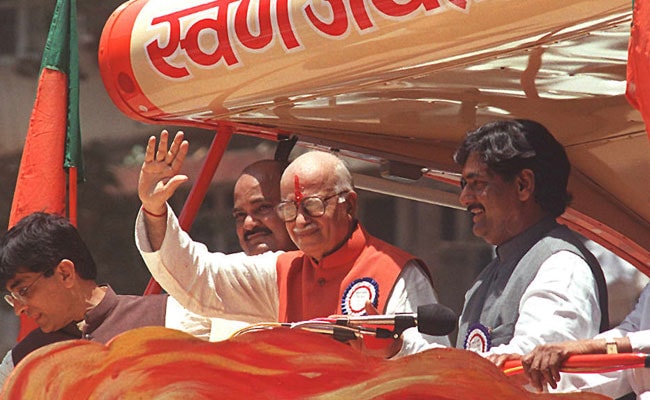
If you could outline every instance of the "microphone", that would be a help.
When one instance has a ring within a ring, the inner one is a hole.
[[[393,334],[400,335],[407,329],[413,327],[417,327],[419,332],[425,334],[435,336],[444,336],[449,334],[457,327],[458,317],[454,311],[443,305],[435,303],[417,307],[417,313],[399,313],[392,315],[345,316],[336,316],[336,324],[345,326],[368,325],[393,325],[394,329]]]
[[[277,327],[293,329],[300,329],[316,333],[331,335],[335,339],[342,342],[362,338],[366,336],[373,336],[379,339],[398,339],[405,330],[412,327],[417,327],[420,333],[435,336],[444,336],[452,332],[457,327],[458,317],[450,308],[436,303],[417,307],[417,313],[399,313],[392,315],[378,315],[356,316],[336,315],[324,318],[318,318],[310,320],[290,323],[259,323],[248,326],[234,333],[231,338],[245,333]],[[385,326],[392,326],[394,330],[389,330]]]

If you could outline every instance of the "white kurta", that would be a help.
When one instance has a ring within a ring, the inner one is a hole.
[[[535,277],[525,291],[519,303],[519,317],[516,323],[513,338],[509,343],[493,347],[487,354],[525,354],[533,350],[535,346],[547,343],[590,338],[598,334],[601,314],[598,301],[598,293],[594,277],[587,263],[580,256],[568,251],[561,251],[554,254],[543,263]]]

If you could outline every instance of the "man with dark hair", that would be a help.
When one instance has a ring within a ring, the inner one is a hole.
[[[105,343],[119,333],[144,326],[164,326],[207,338],[210,327],[209,320],[190,314],[168,295],[134,296],[118,295],[108,286],[101,286],[96,284],[97,269],[93,258],[77,230],[66,218],[53,214],[38,212],[24,217],[0,239],[0,283],[9,293],[3,297],[14,309],[16,315],[24,314],[35,320],[39,327],[30,333],[6,355],[0,366],[0,384],[19,361],[33,350],[48,344],[64,340],[83,338]]]
[[[562,146],[541,124],[528,120],[505,120],[488,123],[468,134],[454,156],[455,162],[462,166],[460,203],[473,215],[473,233],[496,247],[496,257],[481,273],[466,294],[464,308],[460,319],[457,347],[479,351],[498,363],[501,355],[509,353],[524,354],[539,344],[591,337],[608,327],[607,292],[603,275],[597,260],[568,228],[555,222],[564,211],[570,197],[567,191],[570,163]]]

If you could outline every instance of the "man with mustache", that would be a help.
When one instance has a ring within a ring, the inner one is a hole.
[[[237,180],[233,191],[234,199],[234,205],[232,213],[236,224],[236,232],[242,249],[246,255],[254,255],[261,254],[267,251],[290,250],[295,250],[295,246],[288,234],[283,222],[275,212],[275,208],[280,201],[280,180],[282,173],[287,166],[287,162],[272,160],[262,160],[254,163],[245,168]]]
[[[139,195],[143,205],[136,221],[136,243],[147,266],[161,286],[190,310],[211,317],[227,316],[252,322],[295,322],[342,313],[347,314],[415,312],[418,306],[438,302],[426,266],[413,256],[368,234],[356,219],[357,197],[350,173],[341,160],[334,155],[322,152],[309,152],[295,159],[282,174],[280,185],[281,202],[276,209],[298,251],[268,252],[258,255],[210,253],[203,244],[195,242],[179,228],[177,219],[166,202],[187,178],[179,173],[189,145],[181,132],[177,133],[168,150],[168,132],[162,131],[156,152],[156,137],[149,139],[139,182]],[[370,354],[387,358],[416,352],[434,342],[448,346],[448,338],[423,335],[411,327],[398,339],[384,341],[389,345],[368,349],[362,341],[353,341],[353,345]]]
[[[567,191],[570,163],[562,145],[541,124],[528,120],[506,120],[488,123],[468,134],[453,158],[462,168],[460,202],[473,216],[473,233],[496,247],[496,258],[483,270],[465,296],[464,308],[459,323],[457,347],[480,352],[499,364],[507,353],[525,354],[539,344],[591,337],[608,327],[607,291],[602,271],[596,259],[570,230],[555,221],[565,210],[570,197]]]

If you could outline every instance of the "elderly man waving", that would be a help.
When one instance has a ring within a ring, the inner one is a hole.
[[[180,229],[177,219],[166,202],[188,177],[179,174],[189,145],[181,132],[177,133],[168,149],[168,132],[162,131],[157,151],[155,136],[149,139],[139,182],[139,191],[142,207],[136,222],[136,242],[145,262],[156,280],[185,307],[198,313],[213,317],[228,316],[252,322],[261,321],[293,322],[342,313],[347,314],[414,312],[418,306],[438,302],[426,266],[413,256],[368,234],[356,219],[357,196],[350,173],[342,161],[332,154],[321,152],[309,152],[299,157],[288,166],[281,178],[281,202],[276,209],[299,251],[269,252],[255,256],[209,252],[205,245],[192,241],[188,234]],[[433,342],[449,346],[448,338],[423,335],[412,328],[405,331],[402,337],[377,350],[370,350],[359,343],[354,343],[368,353],[387,358],[417,352]],[[369,293],[360,303],[356,293]]]

